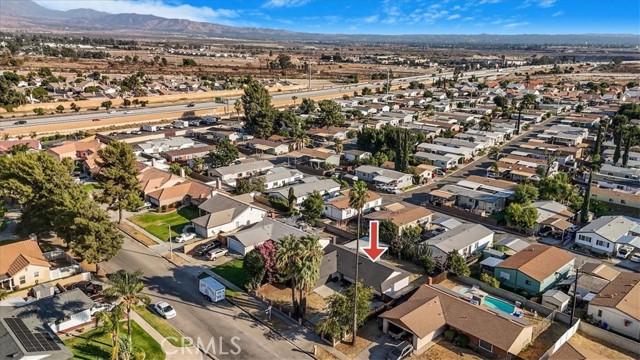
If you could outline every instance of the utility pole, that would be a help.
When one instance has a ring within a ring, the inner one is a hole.
[[[575,273],[574,287],[572,303],[572,308],[570,318],[570,329],[573,325],[574,321],[574,315],[576,306],[577,298],[577,291],[579,272],[579,268],[576,267],[575,269],[574,267]]]
[[[307,63],[308,67],[308,89],[311,89],[311,64],[309,63]]]
[[[387,96],[389,94],[390,86],[390,73],[391,67],[389,67],[387,73],[387,87],[386,92]]]

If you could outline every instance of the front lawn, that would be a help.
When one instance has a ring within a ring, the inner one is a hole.
[[[240,288],[244,289],[244,284],[247,278],[247,274],[243,268],[243,261],[239,259],[234,259],[226,263],[212,268],[212,271],[219,275]]]
[[[70,349],[74,356],[72,359],[93,360],[109,359],[111,354],[111,339],[109,333],[99,334],[97,330],[93,330],[76,337],[64,340],[64,344]],[[166,356],[161,346],[134,321],[131,321],[132,327],[132,340],[134,348],[142,349],[146,353],[145,359],[155,359],[164,360]],[[121,323],[121,334],[126,336],[126,322]]]
[[[170,213],[146,213],[133,216],[129,218],[130,221],[146,230],[148,232],[160,239],[164,241],[169,241],[169,232],[168,225],[171,225],[171,238],[181,234],[184,227],[190,224],[191,220],[199,216],[198,209],[195,207],[189,206]]]
[[[134,309],[136,313],[137,313],[150,325],[164,337],[168,339],[171,344],[177,347],[189,346],[192,344],[187,340],[189,339],[185,340],[183,345],[182,338],[183,336],[165,320],[148,308],[141,306]]]

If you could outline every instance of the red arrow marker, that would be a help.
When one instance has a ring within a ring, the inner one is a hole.
[[[381,256],[387,249],[386,247],[382,248],[378,247],[379,233],[379,221],[371,221],[369,225],[369,246],[362,249],[369,258],[374,262],[378,260]]]

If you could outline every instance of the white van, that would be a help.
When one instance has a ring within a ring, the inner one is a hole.
[[[207,300],[211,302],[217,302],[225,299],[225,286],[213,278],[211,277],[206,277],[202,279],[200,279],[199,285],[199,289],[200,293],[204,295]]]

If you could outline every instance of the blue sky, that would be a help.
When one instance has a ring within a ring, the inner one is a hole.
[[[508,34],[613,33],[640,34],[640,2],[636,0],[404,0],[240,0],[81,0],[35,0],[42,5],[54,9],[65,10],[83,7],[113,13],[128,12],[217,23],[238,26],[251,26],[284,29],[296,31],[323,33],[412,34]]]

